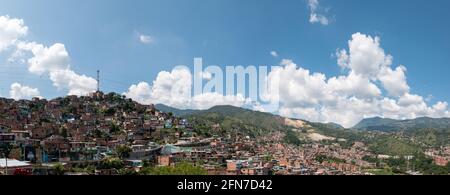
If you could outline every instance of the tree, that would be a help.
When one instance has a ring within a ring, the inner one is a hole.
[[[143,160],[143,167],[146,168],[151,166],[151,164],[149,160]]]
[[[294,132],[290,130],[289,129],[286,133],[285,138],[284,136],[284,141],[287,143],[295,145],[300,146],[302,143]]]
[[[135,170],[131,169],[124,168],[120,169],[118,171],[119,176],[120,175],[138,175],[138,174]]]
[[[119,145],[118,147],[117,145],[116,152],[117,154],[120,159],[128,158],[129,157],[131,152],[132,152],[132,150],[129,146],[125,145]]]
[[[117,158],[107,158],[101,161],[99,168],[100,167],[102,169],[114,169],[118,170],[123,168],[124,166],[124,165],[123,161]]]
[[[66,128],[61,128],[60,131],[60,135],[65,138],[69,137],[68,136],[68,132]]]
[[[58,163],[59,164],[56,164],[53,168],[55,172],[56,175],[64,175],[65,171],[65,168],[62,164]]]
[[[9,158],[11,151],[13,148],[12,144],[10,143],[3,143],[5,144],[1,144],[0,149],[3,153],[5,157],[5,158]]]
[[[107,116],[111,116],[115,114],[116,110],[113,108],[108,108],[105,112],[105,113]]]
[[[110,133],[113,134],[120,132],[121,130],[119,126],[113,123],[111,124]]]

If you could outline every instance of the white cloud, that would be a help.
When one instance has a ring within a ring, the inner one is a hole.
[[[282,67],[271,71],[268,76],[269,80],[279,81],[279,83],[269,83],[269,85],[279,85],[279,94],[270,94],[274,96],[274,97],[268,99],[275,100],[279,100],[285,104],[285,105],[290,107],[307,106],[320,104],[322,100],[328,100],[332,101],[333,98],[327,89],[326,78],[324,74],[318,73],[311,73],[310,71],[297,66],[292,60],[288,60],[284,59],[280,64]],[[273,86],[270,88],[274,88],[277,86]]]
[[[344,96],[354,96],[358,98],[368,98],[377,97],[381,95],[381,90],[373,83],[368,79],[360,75],[353,73],[355,72],[349,72],[351,73],[347,76],[333,77],[328,80],[328,86],[331,90],[340,94]]]
[[[243,95],[239,94],[235,95],[229,95],[225,96],[221,94],[217,93],[204,93],[193,97],[192,100],[191,107],[197,109],[208,109],[214,106],[221,105],[230,105],[238,107],[242,107],[246,103],[246,99]]]
[[[139,36],[139,40],[140,42],[145,44],[149,44],[153,42],[154,42],[154,41],[153,37],[152,37],[148,35],[146,35],[140,34]]]
[[[319,23],[323,25],[328,25],[329,23],[329,21],[327,17],[323,15],[315,13],[311,13],[310,18],[310,23]]]
[[[17,100],[26,99],[30,99],[34,97],[39,97],[40,95],[40,93],[38,89],[36,88],[32,88],[28,86],[24,86],[18,83],[13,83],[10,88],[10,93],[9,91],[10,97],[11,98]]]
[[[379,76],[378,76],[380,81],[382,82],[383,86],[391,96],[399,97],[400,96],[404,94],[409,92],[410,88],[407,83],[406,78],[405,71],[406,73],[406,69],[404,66],[400,66],[393,70],[389,67],[383,67],[381,71]]]
[[[80,75],[69,69],[65,69],[67,70],[59,70],[50,72],[50,79],[53,83],[54,86],[61,90],[68,90],[68,95],[76,95],[78,96],[87,95],[92,92],[96,91],[97,83],[98,82],[94,79],[85,75]]]
[[[272,51],[271,50],[270,55],[274,57],[278,57],[279,56],[277,52],[276,51]]]
[[[64,45],[60,43],[57,43],[49,47],[45,47],[44,45],[31,42],[33,43],[22,43],[18,44],[18,49],[21,50],[29,51],[33,54],[32,58],[28,59],[29,71],[34,74],[40,75],[50,73],[50,72],[64,70],[69,68],[70,58],[68,53]]]
[[[145,82],[141,82],[137,85],[133,85],[123,94],[127,97],[144,104],[156,104],[160,103],[171,106],[183,109],[208,109],[217,105],[226,105],[241,106],[245,105],[247,101],[242,94],[225,96],[218,93],[204,93],[193,97],[191,92],[192,86],[192,76],[189,70],[182,68],[176,68],[170,72],[164,71],[160,72],[154,81],[152,86]]]
[[[64,44],[56,43],[49,47],[33,42],[21,42],[16,45],[19,52],[28,51],[32,53],[32,57],[27,60],[29,72],[38,75],[48,75],[54,86],[61,90],[67,90],[69,95],[86,95],[92,92],[96,91],[96,86],[97,82],[94,78],[84,75],[80,75],[71,70],[70,65],[70,56],[66,49]]]
[[[383,68],[392,64],[392,56],[386,55],[384,51],[380,46],[380,37],[373,37],[359,33],[352,34],[352,38],[349,42],[349,51],[341,50],[338,55],[338,64],[342,67],[347,68],[351,70],[356,74],[362,75],[371,78],[375,78]]]
[[[416,95],[407,93],[405,94],[399,98],[398,103],[400,106],[409,107],[407,106],[420,105],[425,104],[423,97]]]
[[[160,103],[179,108],[189,108],[190,104],[191,98],[192,76],[190,71],[186,69],[182,68],[176,68],[170,72],[164,71],[160,72],[157,76],[157,78],[153,81],[153,85],[151,87],[148,83],[142,82],[137,85],[132,85],[127,92],[123,94],[132,99],[141,103],[148,104],[155,104]]]
[[[323,14],[324,10],[320,5],[319,0],[308,0],[308,5],[310,12],[310,17],[309,22],[313,24],[315,23],[319,23],[323,25],[328,25],[330,22],[330,20]]]
[[[440,102],[436,103],[433,107],[433,109],[437,111],[441,111],[443,112],[447,111],[448,105],[448,103],[446,102]]]
[[[153,102],[152,95],[152,89],[150,85],[146,82],[141,82],[136,85],[131,85],[127,92],[122,95],[124,95],[129,98],[133,99],[135,101],[140,102],[138,103],[149,104],[155,103],[157,102]]]
[[[28,31],[28,27],[24,25],[24,21],[20,19],[12,18],[8,16],[0,16],[0,52],[1,52],[6,49],[10,46],[12,45],[20,38],[27,35]]]
[[[349,61],[349,57],[347,51],[344,49],[340,50],[339,49],[336,53],[337,59],[337,64],[343,69],[348,68]]]

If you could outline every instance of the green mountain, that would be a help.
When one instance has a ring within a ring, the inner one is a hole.
[[[408,120],[397,120],[377,117],[375,118],[371,118],[365,119],[352,128],[355,129],[369,131],[379,131],[388,132],[405,131],[409,131],[421,129],[436,129],[441,130],[446,129],[450,129],[450,118],[432,118],[424,117]]]
[[[196,110],[188,109],[184,110],[175,108],[162,104],[156,104],[155,107],[158,110],[167,113],[173,113],[173,115],[178,117],[181,116],[189,115],[200,111],[201,110]]]
[[[283,129],[285,126],[285,122],[283,117],[277,116],[269,113],[259,112],[243,108],[231,106],[216,106],[211,108],[207,110],[183,110],[174,108],[161,104],[156,104],[155,108],[163,112],[167,113],[172,112],[176,116],[197,119],[206,119],[218,123],[222,123],[233,122],[237,124],[242,124],[255,126],[264,129]]]
[[[197,111],[184,116],[192,121],[194,121],[198,124],[203,124],[207,125],[220,124],[223,131],[239,130],[241,132],[249,135],[254,136],[272,131],[281,130],[287,129],[285,123],[285,121],[283,117],[273,115],[269,113],[259,112],[237,107],[231,106],[215,106],[210,109],[201,111]]]

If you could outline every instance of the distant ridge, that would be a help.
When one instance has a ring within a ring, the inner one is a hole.
[[[406,120],[397,120],[386,118],[377,117],[373,118],[368,118],[363,120],[355,126],[354,125],[353,129],[369,131],[382,131],[386,132],[401,131],[419,129],[427,129],[425,128],[434,129],[450,129],[450,118],[436,118],[422,117],[414,119]]]
[[[173,115],[178,117],[192,114],[198,112],[200,112],[200,110],[187,109],[185,110],[175,108],[162,104],[156,104],[155,107],[158,110],[167,113],[172,113]]]

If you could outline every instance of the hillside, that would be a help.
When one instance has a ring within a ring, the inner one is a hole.
[[[283,130],[287,129],[286,127],[284,118],[267,113],[253,111],[247,109],[230,106],[215,106],[210,109],[202,111],[197,111],[190,114],[183,116],[198,124],[202,124],[208,126],[215,124],[220,124],[223,131],[237,130],[238,129],[243,133],[252,136],[260,135],[272,131],[279,130]]]

